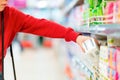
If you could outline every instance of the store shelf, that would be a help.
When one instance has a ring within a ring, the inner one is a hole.
[[[85,35],[92,36],[90,35],[94,36],[92,35],[97,35],[98,38],[98,35],[102,36],[103,41],[101,40],[99,41],[102,41],[102,45],[100,47],[100,51],[98,56],[94,57],[92,57],[88,54],[87,53],[83,53],[78,49],[80,49],[79,46],[72,44],[74,43],[69,44],[69,46],[67,46],[68,50],[68,54],[72,54],[72,56],[74,56],[69,59],[73,62],[70,62],[70,64],[75,66],[75,67],[70,68],[74,70],[76,67],[76,70],[81,71],[87,76],[86,79],[88,78],[88,80],[110,80],[111,79],[107,74],[111,75],[111,73],[107,70],[111,69],[111,71],[116,71],[114,70],[110,68],[109,68],[108,64],[110,63],[109,60],[109,54],[114,54],[114,51],[111,53],[109,53],[109,50],[114,50],[119,51],[117,48],[112,48],[108,47],[108,44],[103,45],[103,44],[107,42],[107,38],[108,34],[110,36],[112,33],[112,37],[115,32],[114,38],[116,37],[120,37],[120,24],[100,24],[98,25],[92,25],[88,27],[87,25],[85,26],[83,26],[79,27],[78,32],[83,33]],[[106,37],[104,40],[103,37],[104,36]],[[105,60],[109,61],[107,62],[103,61]],[[75,74],[77,73],[72,72]],[[114,75],[117,74],[116,72]],[[120,53],[115,53],[118,54]],[[92,79],[91,78],[92,75]],[[112,80],[114,80],[113,78]],[[114,56],[113,57],[114,59]],[[102,67],[104,68],[101,68]]]
[[[120,24],[98,24],[100,25],[95,25],[89,26],[85,25],[81,27],[79,27],[77,31],[83,33],[96,34],[103,35],[107,36],[109,34],[116,33],[120,34]]]
[[[74,67],[71,67],[71,70],[73,70],[74,77],[76,78],[77,74],[81,73],[79,72],[85,73],[84,79],[82,79],[80,78],[84,76],[82,75],[78,75],[81,76],[77,79],[74,80],[119,80],[120,78],[120,67],[118,67],[120,62],[120,40],[120,20],[119,22],[120,17],[117,15],[120,13],[119,10],[120,6],[119,5],[119,0],[118,0],[114,2],[105,2],[105,3],[103,2],[97,5],[100,5],[98,10],[98,6],[95,5],[98,3],[93,0],[90,1],[92,2],[88,2],[88,0],[84,0],[85,2],[86,3],[82,6],[80,6],[80,9],[82,9],[77,11],[80,13],[76,14],[77,10],[73,9],[74,12],[71,12],[71,15],[69,15],[69,25],[74,27],[71,27],[78,32],[81,33],[86,36],[90,36],[97,39],[99,44],[100,44],[98,52],[98,55],[94,56],[91,56],[91,53],[95,54],[94,50],[89,51],[88,53],[84,53],[81,51],[79,46],[72,44],[68,44],[68,46],[66,47],[68,51],[67,54],[74,56],[69,58],[69,55],[68,57],[70,60],[69,64],[72,65],[74,65]],[[91,47],[88,42],[88,45],[90,46],[87,48]],[[75,69],[78,71],[74,72],[74,70]],[[99,8],[102,7],[102,9]],[[102,12],[101,13],[101,14],[98,13]],[[100,0],[95,0],[98,1]]]
[[[96,73],[98,75],[99,74],[98,69],[98,65],[97,67],[98,64],[97,59],[98,61],[98,57],[96,57],[94,58],[89,55],[85,53],[82,53],[80,50],[79,46],[74,44],[74,43],[67,44],[70,45],[65,48],[68,48],[68,55],[70,55],[70,64],[74,66],[71,68],[74,70],[75,68],[78,72],[82,70],[82,73],[85,73],[86,77],[87,75],[86,79],[83,80],[86,80],[88,78],[91,80],[93,79],[94,80],[96,79]],[[82,76],[81,74],[80,78]],[[89,78],[93,77],[92,78],[92,79]],[[74,74],[76,74],[75,72]]]

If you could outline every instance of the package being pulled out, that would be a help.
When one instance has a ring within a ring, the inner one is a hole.
[[[97,80],[98,76],[99,76],[98,69],[99,63],[98,65],[99,61],[99,46],[98,45],[93,38],[86,40],[82,45],[85,51],[85,55],[86,59],[85,61],[88,63],[86,64],[88,68],[89,68],[94,75],[93,79],[94,78],[93,80]]]
[[[88,53],[86,54],[93,56],[91,57],[95,57],[99,55],[99,50],[98,43],[97,45],[95,41],[92,37],[91,39],[85,41],[82,45],[85,51],[85,53]]]

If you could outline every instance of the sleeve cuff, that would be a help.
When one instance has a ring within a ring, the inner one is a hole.
[[[68,28],[66,32],[65,39],[67,42],[72,41],[76,42],[76,37],[77,39],[78,35],[83,35],[81,33],[75,32],[72,28]]]

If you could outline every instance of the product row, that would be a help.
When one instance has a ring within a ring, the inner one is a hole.
[[[88,25],[88,26],[92,25],[103,24],[107,24],[120,23],[120,0],[84,0],[84,4],[76,7],[72,9],[68,17],[68,25],[73,26],[74,26],[76,30],[76,27],[81,27],[80,26],[82,27],[84,25]]]
[[[69,78],[71,78],[74,80],[81,80],[79,79],[86,80],[120,80],[120,47],[116,47],[100,46],[99,56],[98,54],[96,57],[95,57],[88,53],[80,53],[79,47],[75,45],[72,44],[66,47],[70,49],[68,50],[67,54],[67,57],[69,61],[68,64],[69,62],[69,74],[70,74],[70,71],[72,76],[72,77],[67,74]]]

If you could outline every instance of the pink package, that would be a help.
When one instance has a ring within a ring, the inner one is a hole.
[[[116,77],[117,79],[115,80],[120,80],[120,48],[116,48],[116,69],[117,73]]]
[[[120,47],[116,47],[112,48],[109,48],[109,62],[108,71],[108,75],[111,80],[120,80]]]
[[[108,15],[106,16],[113,14],[114,10],[114,7],[115,3],[113,2],[108,2],[105,9],[105,15]],[[106,18],[106,20],[110,20],[113,19],[113,16]],[[111,23],[113,22],[108,22]]]
[[[14,6],[18,8],[26,8],[26,0],[14,0]]]
[[[115,53],[116,49],[114,48],[108,48],[108,76],[110,80],[117,80],[115,79],[116,77],[116,66],[115,68],[116,64],[116,54]]]

